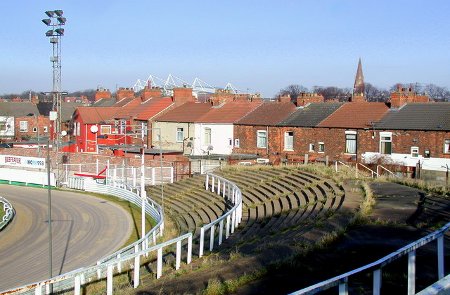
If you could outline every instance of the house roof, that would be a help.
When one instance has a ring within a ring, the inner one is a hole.
[[[107,98],[103,98],[96,101],[91,105],[94,107],[107,107],[112,106],[116,103],[116,99],[115,98],[111,98],[105,99]]]
[[[118,107],[122,107],[128,105],[130,103],[135,103],[137,100],[137,99],[133,97],[128,97],[130,98],[124,98],[116,102],[113,106]],[[138,99],[139,102],[141,100],[139,99]]]
[[[387,113],[389,109],[385,103],[375,102],[350,102],[343,105],[324,120],[317,127],[342,128],[363,128],[372,127],[374,123],[380,121]]]
[[[260,101],[255,102],[243,101],[235,101],[233,102],[229,102],[216,106],[211,107],[209,111],[194,122],[203,123],[234,123],[241,119],[252,111],[261,106],[262,102]]]
[[[69,102],[62,102],[61,105],[61,118],[62,122],[66,122],[71,120],[72,116],[77,108],[84,105],[81,103]]]
[[[173,103],[172,98],[168,97],[162,97],[160,98],[153,98],[148,100],[144,102],[140,105],[135,108],[138,112],[136,116],[137,121],[138,120],[147,120],[151,119],[156,116],[163,111],[170,107]]]
[[[236,122],[237,124],[244,125],[260,125],[271,126],[275,125],[279,123],[286,118],[296,110],[295,105],[291,102],[265,102],[249,113],[241,119]]]
[[[375,128],[380,129],[409,130],[419,130],[450,131],[450,103],[443,102],[441,103],[413,103],[404,105],[401,109],[391,109],[385,117],[380,122],[375,125]]]
[[[82,121],[86,124],[95,124],[109,121],[115,118],[115,115],[119,108],[117,107],[78,107],[77,109],[78,113],[78,116],[81,117]]]
[[[30,102],[0,102],[0,114],[1,116],[5,116],[22,117],[27,116],[30,114],[34,114],[38,115],[39,111],[36,105]]]
[[[211,108],[211,104],[206,103],[187,102],[178,107],[175,108],[169,111],[164,114],[157,117],[156,121],[175,122],[196,122],[199,118],[207,113]]]
[[[278,125],[284,126],[299,127],[315,127],[321,122],[329,116],[338,109],[343,106],[343,103],[312,103],[304,107],[299,108],[287,118]]]

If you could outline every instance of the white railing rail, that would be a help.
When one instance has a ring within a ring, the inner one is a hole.
[[[375,178],[379,176],[377,172],[371,169],[363,164],[359,163],[356,163],[356,178],[358,178],[359,174],[359,170],[358,168],[359,166],[363,168],[371,173],[371,178]]]
[[[2,197],[0,197],[0,203],[4,204],[3,205],[3,210],[5,214],[3,216],[1,221],[0,219],[0,231],[10,223],[8,222],[11,222],[15,214],[15,211],[13,207],[9,202],[8,200]]]
[[[394,173],[388,169],[381,165],[377,165],[376,169],[377,171],[377,173],[380,177],[381,175],[381,174],[380,170],[385,171],[389,173],[389,176],[392,176],[398,178],[398,176]]]
[[[207,173],[205,183],[205,189],[215,192],[219,195],[222,195],[225,200],[232,203],[233,207],[223,215],[209,224],[203,226],[200,230],[200,238],[199,242],[200,246],[199,251],[199,257],[203,257],[204,249],[205,234],[207,230],[210,230],[210,245],[209,250],[212,251],[214,247],[215,239],[215,229],[217,225],[219,226],[218,241],[218,245],[221,245],[223,240],[224,226],[224,222],[226,222],[225,227],[225,239],[227,239],[234,231],[241,221],[242,217],[242,195],[240,189],[232,182],[222,177],[213,174]]]
[[[382,283],[382,274],[381,272],[383,267],[403,256],[408,255],[408,264],[407,268],[408,276],[408,294],[415,294],[416,254],[417,249],[431,242],[436,241],[437,243],[437,277],[439,280],[444,278],[444,235],[450,228],[450,223],[448,223],[440,229],[414,242],[409,244],[386,256],[374,262],[361,267],[354,270],[297,291],[290,293],[295,295],[306,294],[314,294],[328,289],[332,287],[338,286],[339,294],[348,294],[348,282],[350,278],[358,273],[372,271],[373,273],[373,294],[380,294],[380,291]]]
[[[149,198],[142,199],[139,195],[119,186],[112,186],[98,183],[94,180],[87,178],[74,177],[69,179],[68,183],[70,188],[82,189],[87,191],[111,195],[128,201],[139,207],[144,206],[145,213],[151,216],[156,221],[156,225],[139,240],[114,253],[102,258],[93,266],[81,268],[65,274],[56,277],[9,290],[1,292],[0,294],[13,294],[34,292],[34,294],[42,294],[42,287],[48,288],[52,285],[53,291],[61,291],[72,290],[76,293],[85,282],[89,282],[103,278],[104,270],[108,268],[112,270],[111,265],[116,265],[119,272],[121,271],[121,267],[122,261],[133,258],[139,263],[139,257],[151,251],[157,250],[159,255],[160,249],[170,244],[170,242],[176,243],[185,239],[192,239],[186,236],[182,236],[160,245],[156,245],[156,235],[162,235],[164,227],[163,211],[159,205]],[[138,272],[138,268],[136,268],[134,273]],[[108,280],[109,285],[112,280]],[[152,247],[148,246],[152,243]],[[191,257],[190,253],[187,257]]]
[[[114,272],[121,273],[126,267],[133,270],[133,284],[134,288],[138,287],[140,280],[140,273],[141,257],[147,256],[152,252],[156,252],[156,277],[160,278],[162,274],[163,258],[163,249],[176,244],[174,269],[179,269],[182,257],[182,243],[186,251],[186,264],[190,263],[192,259],[192,233],[188,233],[163,243],[156,244],[156,235],[162,235],[164,227],[163,212],[160,206],[149,198],[145,197],[145,201],[140,197],[138,189],[135,194],[131,186],[119,182],[99,183],[94,179],[83,177],[68,177],[67,187],[98,193],[112,195],[128,201],[140,207],[144,207],[146,214],[150,215],[158,223],[144,237],[120,250],[97,261],[96,265],[81,268],[49,279],[1,292],[0,294],[34,294],[41,295],[52,287],[53,291],[62,292],[71,291],[76,295],[81,295],[81,289],[84,284],[102,280],[106,278],[107,295],[113,294],[113,286]],[[222,216],[209,224],[202,227],[200,241],[200,256],[203,256],[204,233],[210,228],[210,251],[214,248],[215,226],[219,224],[218,244],[222,244],[224,222],[226,219],[225,239],[229,236],[239,224],[242,218],[242,195],[240,189],[233,183],[219,176],[206,174],[205,188],[223,196],[226,202],[233,204],[232,208]],[[212,184],[208,183],[211,178]]]
[[[341,166],[346,166],[347,168],[351,168],[351,167],[343,162],[342,162],[338,160],[336,160],[335,163],[335,172],[339,172],[338,169],[338,164],[343,165]]]

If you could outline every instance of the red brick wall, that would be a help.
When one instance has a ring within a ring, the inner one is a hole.
[[[174,101],[177,106],[187,102],[194,102],[195,100],[193,95],[192,94],[192,88],[174,88],[173,91],[173,99]]]
[[[326,128],[307,128],[285,127],[269,127],[268,138],[268,149],[257,148],[257,130],[267,130],[265,126],[253,126],[235,125],[234,130],[234,136],[240,140],[240,148],[233,148],[233,153],[253,154],[257,154],[262,157],[269,157],[271,160],[287,158],[302,157],[307,153],[311,159],[322,158],[328,156],[330,160],[360,161],[363,153],[368,152],[379,152],[379,145],[380,139],[378,130],[357,130],[357,153],[356,157],[345,153],[345,131],[348,129]],[[400,153],[409,154],[413,145],[419,147],[419,154],[424,155],[425,149],[429,150],[432,157],[450,158],[450,154],[443,154],[444,139],[450,139],[450,132],[420,131],[392,131],[392,153]],[[294,134],[294,151],[284,151],[284,133],[292,130]],[[323,142],[325,147],[324,153],[318,153],[319,142]],[[309,152],[309,145],[312,143],[316,147],[314,152]]]
[[[141,97],[142,101],[145,101],[151,98],[157,98],[162,96],[162,93],[161,88],[153,88],[145,87],[143,91],[142,92]]]
[[[121,89],[117,90],[116,96],[118,101],[124,98],[134,98],[134,90],[131,88],[119,88]]]
[[[111,92],[109,90],[105,89],[98,89],[95,94],[95,101],[97,101],[101,99],[110,99],[111,97]]]
[[[15,136],[16,140],[27,140],[27,138],[33,139],[37,138],[38,132],[33,132],[33,128],[38,128],[39,134],[40,137],[45,136],[49,136],[51,131],[50,126],[50,122],[48,117],[40,116],[36,117],[32,116],[25,116],[23,117],[16,117],[14,125],[15,131]],[[28,122],[28,132],[20,132],[20,121],[24,121]],[[44,126],[47,126],[47,133],[44,132]]]

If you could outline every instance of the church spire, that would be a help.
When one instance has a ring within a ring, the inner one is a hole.
[[[358,66],[355,78],[355,80],[353,92],[354,95],[363,96],[364,94],[365,87],[364,82],[364,77],[363,73],[362,68],[361,58],[359,58]]]

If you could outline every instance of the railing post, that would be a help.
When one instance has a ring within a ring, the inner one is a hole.
[[[373,295],[380,295],[381,283],[381,269],[375,269],[377,270],[373,271]]]
[[[224,181],[223,183],[223,187],[222,192],[223,190],[222,194],[224,198],[226,194],[226,183],[228,182]]]
[[[441,279],[444,277],[444,236],[442,235],[437,238],[437,246],[438,264],[438,278]]]
[[[215,187],[214,189],[215,183],[215,178],[216,177],[212,176],[212,187],[211,191],[214,192],[215,192]]]
[[[217,182],[217,194],[220,195],[221,187],[220,179],[218,177]]]
[[[162,247],[157,250],[157,279],[159,279],[161,277],[162,273]]]
[[[41,284],[37,284],[36,288],[35,289],[35,295],[41,295],[42,293],[42,286]]]
[[[415,266],[416,256],[416,252],[415,250],[408,253],[408,295],[410,295],[415,294]]]
[[[76,276],[74,280],[74,295],[81,295],[81,286],[80,277],[78,276]]]
[[[202,226],[200,233],[200,239],[199,244],[200,242],[199,248],[200,246],[199,251],[199,257],[202,257],[203,255],[204,239],[204,229]]]
[[[181,259],[181,241],[177,241],[176,246],[176,264],[175,268],[177,271],[180,267]]]
[[[336,159],[335,164],[335,172],[338,172],[338,162]]]
[[[236,217],[236,210],[232,212],[232,216],[231,229],[231,234],[235,233],[234,232]]]
[[[172,167],[170,167],[170,183],[173,183],[174,177],[174,168]]]
[[[355,175],[357,179],[358,177],[358,163],[356,163],[355,170],[356,175]]]
[[[348,278],[344,278],[346,279],[341,280],[339,284],[339,295],[348,295]]]
[[[97,271],[97,278],[100,279],[101,277],[101,270],[99,266],[101,262],[99,261],[97,261],[97,268],[98,266]]]
[[[223,218],[219,223],[219,237],[218,244],[220,245],[222,244],[223,228]]]
[[[209,180],[209,176],[210,175],[206,174],[205,185],[205,190],[208,190]]]
[[[210,229],[210,251],[212,251],[214,246],[214,239],[215,225],[211,225],[213,226]]]
[[[226,239],[228,239],[230,232],[230,216],[229,214],[226,218]]]
[[[108,265],[107,270],[107,295],[112,295],[113,293],[113,265]]]
[[[192,259],[192,236],[191,234],[188,238],[188,248],[187,252],[188,250],[187,257],[187,264],[190,264]]]
[[[117,260],[119,260],[117,264],[117,268],[119,273],[123,272],[122,271],[121,262],[120,257],[121,259],[121,255],[120,252],[117,256]]]
[[[133,287],[136,288],[139,286],[140,274],[140,256],[138,255],[136,255],[134,261],[134,270],[133,283]],[[139,250],[139,246],[137,245],[135,245],[135,252],[136,254]]]

